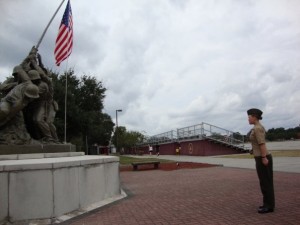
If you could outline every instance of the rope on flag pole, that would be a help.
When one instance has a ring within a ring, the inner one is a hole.
[[[57,13],[61,7],[65,0],[62,0],[61,4],[59,6],[50,20],[43,32],[36,46],[36,49],[38,49],[40,44],[42,41],[45,35],[45,34],[47,31],[50,25],[55,17]]]

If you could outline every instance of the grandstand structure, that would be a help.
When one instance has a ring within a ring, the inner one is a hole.
[[[175,151],[176,148],[181,147],[181,154],[192,155],[216,155],[223,154],[244,153],[249,151],[245,145],[245,138],[242,134],[225,129],[208,123],[202,122],[202,123],[173,130],[145,138],[142,143],[139,143],[139,147],[142,148],[145,153],[147,153],[146,145],[147,146],[151,145],[159,147],[160,154],[169,154]]]

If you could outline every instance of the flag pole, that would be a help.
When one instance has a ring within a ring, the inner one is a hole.
[[[36,49],[38,49],[40,44],[41,43],[43,38],[44,38],[45,34],[47,31],[50,25],[55,17],[57,13],[61,7],[65,0],[62,0],[61,4],[59,6],[50,20],[43,32],[36,46]]]
[[[66,75],[65,80],[66,78],[65,83],[66,81],[65,86],[65,113],[64,117],[65,115],[64,128],[64,141],[65,145],[67,143],[66,138],[67,140],[67,99],[68,83],[68,70],[66,70]],[[68,66],[68,58],[67,60],[66,69]]]

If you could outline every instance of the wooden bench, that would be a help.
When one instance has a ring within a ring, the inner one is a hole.
[[[143,165],[150,165],[148,164],[152,165],[150,164],[154,165],[154,169],[158,169],[158,167],[160,163],[159,161],[147,161],[143,162],[135,162],[131,163],[133,167],[133,171],[134,170],[136,171],[138,168],[138,166]]]

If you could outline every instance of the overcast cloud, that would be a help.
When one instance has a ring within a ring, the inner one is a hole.
[[[119,125],[151,135],[205,122],[237,132],[246,133],[250,128],[247,120],[246,109],[254,107],[264,110],[263,123],[267,129],[275,127],[293,128],[300,125],[300,1],[296,0],[169,0],[91,0],[87,1],[71,0],[74,24],[74,47],[68,62],[64,62],[56,68],[53,53],[56,37],[66,1],[48,30],[39,48],[45,65],[57,72],[62,72],[67,68],[74,67],[76,75],[81,76],[85,74],[95,76],[102,81],[107,90],[105,101],[105,110],[115,121],[115,109],[123,109],[118,115]],[[60,0],[0,0],[0,82],[11,74],[13,67],[21,62],[27,55],[32,46],[36,45],[46,25],[60,3]]]

